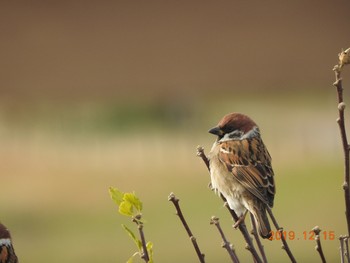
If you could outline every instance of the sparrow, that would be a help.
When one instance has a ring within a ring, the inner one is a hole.
[[[18,263],[18,259],[15,253],[12,243],[11,236],[8,230],[4,225],[0,223],[0,263]]]
[[[271,157],[261,138],[259,129],[257,125],[252,119],[245,115],[240,113],[232,113],[224,116],[220,121],[217,126],[209,130],[209,133],[216,135],[217,137],[208,156],[210,169],[211,185],[215,192],[224,196],[229,206],[240,218],[243,221],[248,210],[253,216],[260,236],[267,239],[271,237],[271,229],[265,208],[273,206],[275,192],[274,173],[271,164]]]

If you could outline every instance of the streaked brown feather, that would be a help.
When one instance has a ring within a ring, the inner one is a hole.
[[[271,158],[264,144],[259,136],[248,138],[241,140],[234,140],[224,141],[220,143],[220,147],[219,157],[220,161],[224,163],[227,168],[231,173],[246,189],[263,202],[272,207],[275,193],[274,180],[273,178],[274,174],[271,165]]]

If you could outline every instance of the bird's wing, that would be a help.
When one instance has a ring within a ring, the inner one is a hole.
[[[272,208],[275,191],[274,180],[274,174],[271,165],[271,158],[265,146],[260,137],[258,137],[248,138],[241,140],[229,140],[221,142],[220,145],[219,157],[220,161],[224,163],[227,168],[236,179],[251,193]]]

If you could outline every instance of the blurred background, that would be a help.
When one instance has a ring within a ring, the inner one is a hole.
[[[323,1],[114,1],[15,1],[2,0],[0,4],[0,209],[0,219],[12,232],[15,248],[21,262],[125,262],[137,249],[120,225],[124,223],[133,228],[132,223],[118,213],[108,194],[108,186],[114,186],[125,192],[134,191],[144,201],[145,237],[153,242],[156,262],[197,262],[196,255],[171,203],[166,200],[170,192],[174,192],[180,200],[185,215],[208,262],[230,262],[216,229],[208,224],[212,215],[218,216],[229,240],[234,244],[242,262],[251,261],[239,232],[231,229],[232,222],[220,199],[208,189],[209,176],[205,166],[195,154],[197,145],[203,145],[208,153],[215,138],[207,132],[224,114],[235,111],[248,114],[259,124],[264,141],[272,155],[277,187],[274,212],[284,230],[296,232],[296,239],[288,242],[297,260],[304,262],[319,262],[314,241],[304,240],[303,231],[308,232],[316,225],[328,233],[333,230],[336,236],[346,234],[343,193],[342,150],[337,124],[337,105],[332,68],[337,62],[337,53],[350,46],[349,25],[350,2],[345,0]],[[270,262],[288,261],[279,241],[264,242]],[[338,239],[330,240],[322,240],[326,257],[331,262],[339,261]],[[350,70],[346,68],[343,73],[345,89],[345,101],[349,99]]]

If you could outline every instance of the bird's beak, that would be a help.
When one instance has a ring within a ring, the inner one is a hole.
[[[220,136],[223,136],[224,132],[218,127],[215,127],[211,129],[210,128],[209,133],[222,137]]]

